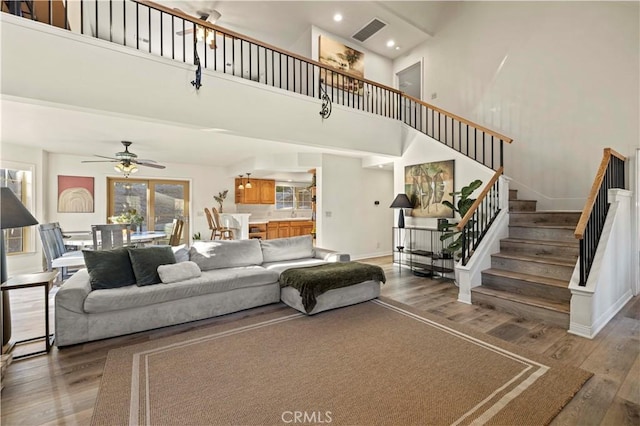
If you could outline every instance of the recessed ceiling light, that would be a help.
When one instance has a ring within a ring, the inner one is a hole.
[[[395,49],[395,50],[399,50],[402,48],[400,46],[396,46]]]
[[[385,166],[381,164],[378,165],[379,168],[383,168]]]
[[[392,40],[390,40],[386,43],[387,47],[393,47],[395,44],[396,43]]]
[[[341,14],[337,13],[336,13],[333,18],[335,22],[339,22],[342,21],[343,17]]]

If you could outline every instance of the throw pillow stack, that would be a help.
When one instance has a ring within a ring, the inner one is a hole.
[[[200,269],[194,270],[192,265],[186,265],[194,262],[182,262],[168,269],[169,273],[166,280],[161,279],[158,267],[176,264],[176,257],[171,246],[151,246],[142,248],[122,247],[110,250],[82,250],[89,275],[92,290],[109,289],[133,285],[142,286],[179,281],[200,276]]]

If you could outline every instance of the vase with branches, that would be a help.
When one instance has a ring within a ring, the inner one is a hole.
[[[215,201],[218,203],[219,207],[219,212],[222,213],[223,211],[223,204],[228,194],[228,190],[225,190],[221,192],[216,196],[214,196]]]

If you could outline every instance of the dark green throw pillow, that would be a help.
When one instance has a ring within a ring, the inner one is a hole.
[[[127,249],[123,247],[110,250],[83,250],[83,254],[89,275],[92,290],[108,289],[127,286],[135,284],[136,280]]]
[[[172,264],[177,263],[174,254],[170,246],[151,246],[142,248],[128,248],[131,263],[135,277],[136,285],[142,286],[160,283],[161,280],[157,271],[159,265]]]

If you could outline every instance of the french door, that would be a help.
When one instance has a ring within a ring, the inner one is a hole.
[[[152,180],[125,178],[108,178],[108,218],[132,210],[142,215],[144,219],[142,226],[142,231],[155,231],[166,232],[168,237],[171,231],[173,219],[184,219],[184,227],[181,242],[187,241],[190,234],[188,221],[190,200],[189,182],[177,180]]]

